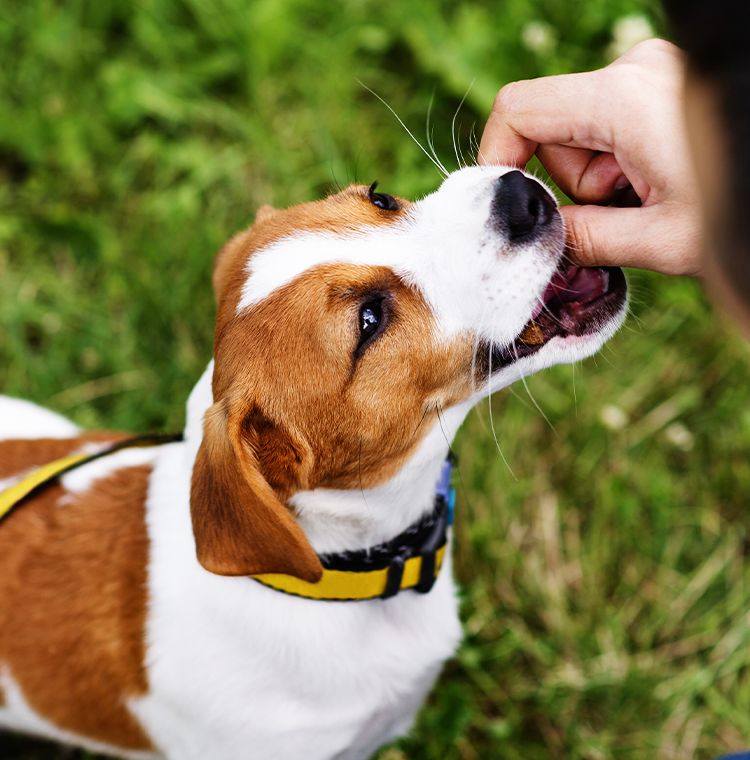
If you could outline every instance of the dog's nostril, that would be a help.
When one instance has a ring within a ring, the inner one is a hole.
[[[521,171],[510,171],[497,180],[491,207],[491,219],[494,224],[506,232],[511,242],[521,242],[531,239],[538,230],[547,225],[552,218],[556,207],[553,199],[541,184],[527,177]]]
[[[540,204],[538,199],[532,197],[528,200],[527,209],[528,218],[531,220],[537,221],[539,217],[540,211]]]

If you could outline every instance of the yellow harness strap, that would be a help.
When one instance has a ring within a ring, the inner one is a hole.
[[[439,514],[437,532],[419,552],[407,558],[393,557],[388,566],[375,569],[347,570],[325,568],[321,579],[316,583],[310,583],[295,577],[283,574],[261,574],[250,577],[266,586],[293,595],[317,600],[338,601],[354,601],[390,597],[403,590],[414,589],[423,593],[431,588],[439,573],[445,557],[447,543],[445,513],[444,509]],[[155,435],[129,438],[108,446],[93,454],[78,453],[69,455],[40,466],[0,492],[0,521],[22,502],[70,470],[125,448],[148,446],[180,440],[180,436],[164,436]]]
[[[4,518],[11,510],[36,491],[53,482],[62,475],[71,470],[120,450],[128,448],[145,447],[181,440],[181,435],[154,435],[137,436],[121,440],[109,445],[103,445],[102,449],[94,453],[74,453],[37,467],[32,471],[15,482],[0,493],[0,521]]]
[[[0,519],[6,516],[13,508],[33,491],[45,484],[50,482],[73,467],[90,459],[90,454],[73,454],[41,466],[23,478],[0,493]]]

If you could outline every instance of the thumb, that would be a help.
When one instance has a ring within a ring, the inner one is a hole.
[[[679,204],[660,204],[652,206],[632,208],[605,207],[590,205],[571,205],[560,208],[564,220],[568,254],[575,263],[584,266],[620,266],[641,268],[672,275],[696,275],[700,268],[699,257],[700,253],[698,225],[690,209]]]

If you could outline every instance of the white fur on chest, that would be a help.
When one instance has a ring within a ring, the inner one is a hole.
[[[456,599],[448,561],[432,591],[427,596],[408,591],[391,600],[341,603],[298,599],[267,588],[246,578],[225,578],[209,574],[197,564],[190,525],[188,482],[184,475],[185,448],[171,446],[154,471],[147,510],[151,541],[150,602],[147,641],[150,694],[131,706],[154,740],[174,760],[213,758],[217,760],[367,758],[383,743],[407,730],[445,660],[452,654],[460,638]]]

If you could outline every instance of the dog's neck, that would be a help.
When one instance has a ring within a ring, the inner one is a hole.
[[[422,441],[417,450],[393,477],[375,488],[344,490],[319,488],[294,494],[289,502],[314,549],[320,554],[343,552],[369,548],[397,536],[434,508],[436,484],[451,441],[470,407],[469,403],[447,410]],[[211,387],[213,366],[211,362],[190,395],[188,402],[185,438],[191,471],[201,441],[203,415],[213,402]]]

